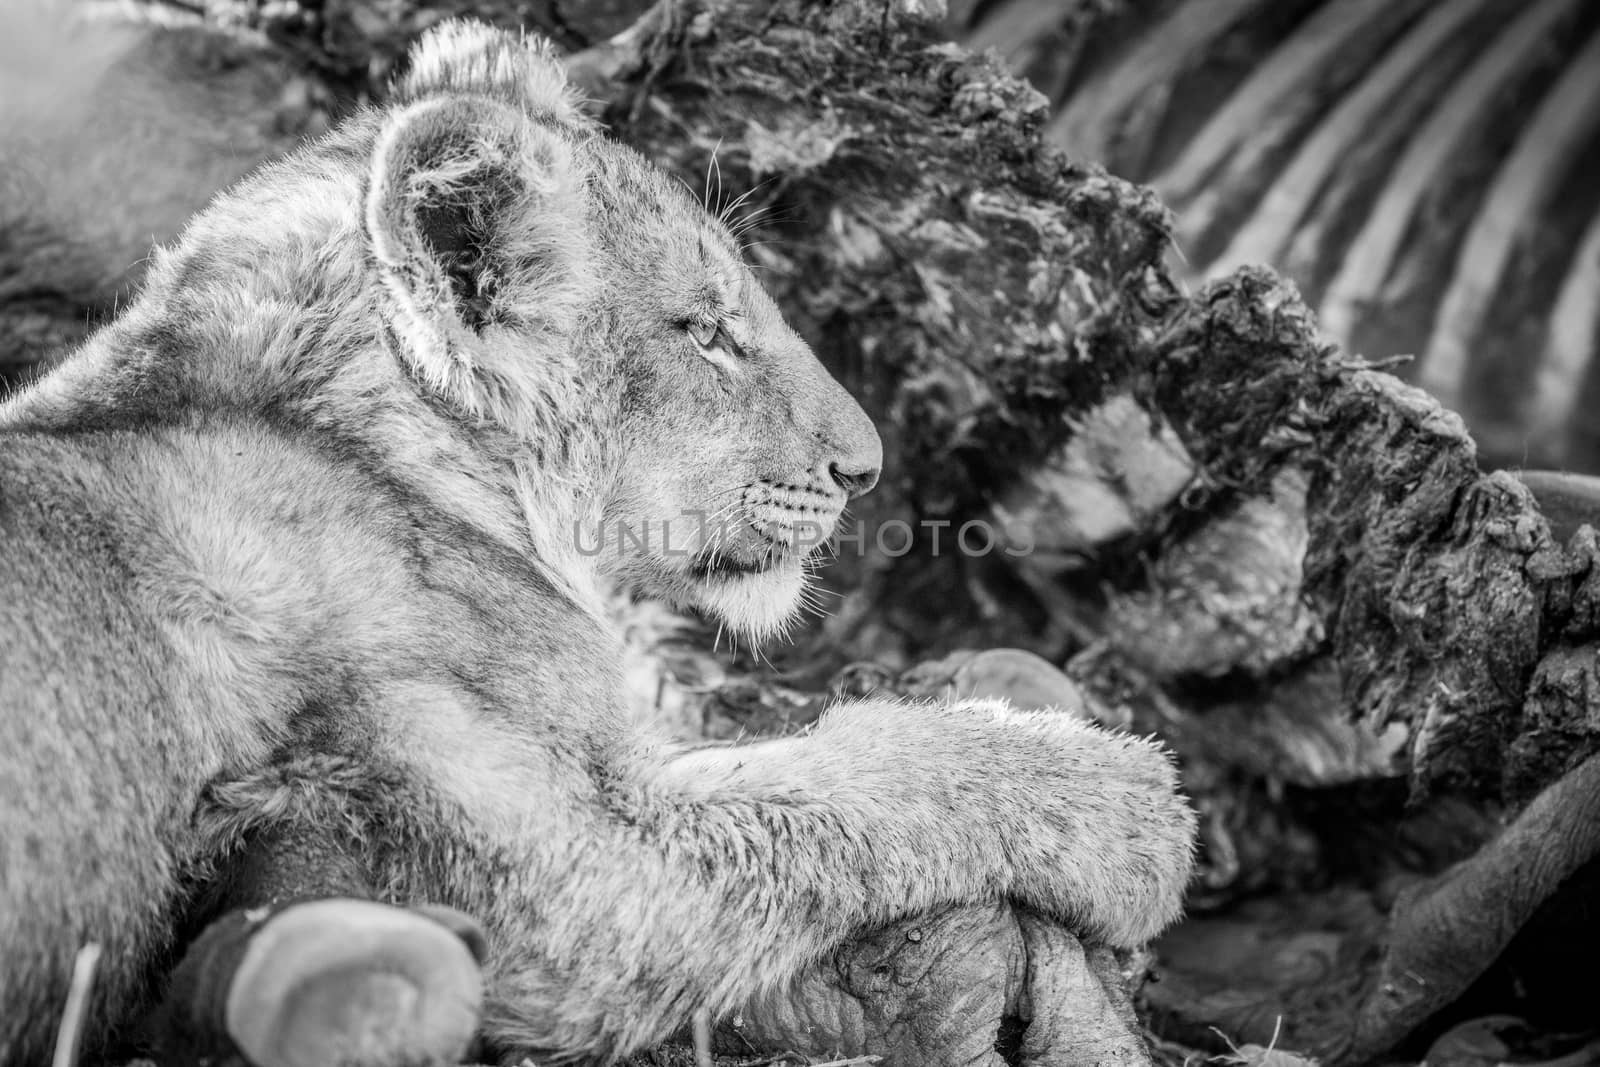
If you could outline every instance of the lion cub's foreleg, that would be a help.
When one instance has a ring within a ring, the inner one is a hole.
[[[601,784],[607,842],[546,841],[556,852],[539,857],[543,890],[526,916],[507,911],[503,894],[495,907],[490,1006],[491,1036],[532,1049],[614,1054],[666,1036],[697,1005],[727,1011],[752,993],[779,985],[856,931],[942,905],[1006,898],[1064,920],[1091,939],[1126,947],[1147,941],[1177,916],[1190,869],[1194,816],[1177,791],[1176,771],[1158,745],[1094,728],[1059,714],[1017,712],[998,702],[919,706],[885,701],[850,704],[833,710],[805,737],[642,758],[615,782]]]
[[[818,883],[843,874],[882,885],[888,914],[981,897],[1007,897],[1067,921],[1090,938],[1119,947],[1140,946],[1177,917],[1190,868],[1195,817],[1178,792],[1176,769],[1158,744],[1103,730],[1059,713],[1015,710],[1000,700],[928,705],[874,700],[833,709],[808,736],[732,748],[698,749],[665,762],[655,781],[675,797],[691,797],[707,808],[757,806],[783,830],[790,806],[810,808],[819,836],[799,833],[786,843],[799,851],[795,859],[818,861]]]

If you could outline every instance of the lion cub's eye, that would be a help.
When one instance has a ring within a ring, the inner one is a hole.
[[[738,373],[744,351],[730,334],[724,319],[702,320],[687,320],[683,325],[696,344],[702,357],[725,372]]]
[[[721,326],[716,320],[690,320],[686,325],[687,330],[695,342],[702,348],[710,348],[716,341]]]

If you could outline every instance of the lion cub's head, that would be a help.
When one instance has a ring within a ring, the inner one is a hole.
[[[435,30],[417,47],[374,141],[363,219],[392,333],[418,384],[466,420],[494,424],[514,437],[528,515],[543,554],[653,592],[706,607],[746,633],[773,630],[793,613],[804,583],[806,558],[835,525],[847,501],[876,483],[881,445],[869,420],[788,325],[743,262],[732,236],[685,189],[630,150],[601,136],[577,109],[561,68],[542,44],[459,21]]]

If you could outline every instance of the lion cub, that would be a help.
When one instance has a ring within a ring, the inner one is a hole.
[[[483,1030],[501,1048],[601,1061],[661,1038],[698,1007],[721,1011],[784,980],[854,932],[938,905],[1009,898],[1116,946],[1143,943],[1176,916],[1189,869],[1193,822],[1166,754],[1153,744],[991,701],[939,706],[867,701],[834,708],[809,736],[708,751],[678,751],[625,724],[618,642],[601,602],[618,583],[700,606],[750,635],[773,631],[797,608],[807,548],[878,475],[881,445],[868,419],[782,319],[722,226],[677,184],[586,121],[545,45],[458,21],[428,34],[391,99],[218,198],[153,264],[138,300],[51,374],[0,408],[0,1063],[42,1062],[77,948],[94,941],[106,949],[90,1036],[100,1042],[141,1006],[194,895],[220,860],[257,836],[311,828],[347,843],[383,901],[429,901],[475,915],[487,932]]]

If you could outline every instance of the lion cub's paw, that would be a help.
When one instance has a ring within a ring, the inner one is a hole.
[[[1060,712],[1018,710],[1002,700],[970,700],[959,704],[966,713],[983,717],[1014,737],[1008,751],[996,760],[999,776],[1016,794],[994,810],[1011,812],[1017,821],[1010,828],[1019,899],[1067,921],[1092,940],[1130,949],[1148,942],[1179,917],[1192,866],[1197,817],[1181,791],[1178,770],[1168,750],[1157,741],[1107,729]]]
[[[228,988],[225,1025],[235,1044],[254,1067],[392,1067],[396,1064],[459,1064],[478,1026],[483,989],[479,964],[483,939],[472,920],[443,908],[412,911],[359,900],[329,899],[294,905],[271,917],[252,935]]]

